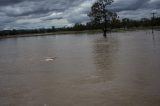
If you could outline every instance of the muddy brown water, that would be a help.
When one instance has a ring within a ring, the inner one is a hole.
[[[103,39],[102,34],[83,34],[54,36],[32,37],[17,38],[1,39],[0,42],[0,106],[160,106],[160,32],[156,31],[153,36],[150,30],[145,31],[139,31],[115,33],[109,34],[107,39]]]

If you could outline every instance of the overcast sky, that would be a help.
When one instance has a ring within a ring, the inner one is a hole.
[[[85,23],[89,20],[89,16],[88,18],[87,14],[90,10],[91,5],[92,5],[95,0],[0,0],[0,30],[9,29],[21,29],[42,28],[47,28],[53,26],[58,27],[71,26],[76,23]],[[160,16],[160,0],[115,0],[111,7],[109,8],[113,11],[116,11],[120,17],[121,18],[127,18],[138,19],[147,17],[147,18],[151,17],[151,14],[153,11],[157,13],[158,16]]]

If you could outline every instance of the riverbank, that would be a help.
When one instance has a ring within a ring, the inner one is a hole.
[[[7,38],[21,37],[29,37],[38,36],[42,36],[55,35],[60,35],[69,34],[73,34],[86,33],[99,33],[103,31],[100,30],[87,30],[83,31],[60,31],[48,33],[43,33],[29,34],[24,34],[14,35],[0,36],[0,39]]]
[[[48,33],[42,33],[30,34],[26,34],[12,35],[0,36],[0,39],[8,38],[23,37],[27,37],[40,36],[44,36],[55,35],[59,35],[72,34],[76,34],[85,33],[89,34],[94,33],[102,33],[102,30],[98,29],[96,30],[91,30],[77,31],[59,31]],[[113,29],[109,32],[107,33],[114,32],[122,32],[129,31],[144,30],[148,30],[152,28],[146,28],[140,27],[142,28],[133,28],[127,29],[121,28],[117,29]],[[155,28],[156,30],[160,30],[160,28]]]

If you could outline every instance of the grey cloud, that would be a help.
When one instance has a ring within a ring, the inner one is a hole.
[[[117,12],[121,19],[122,18],[129,18],[134,19],[149,18],[151,17],[151,14],[153,10],[156,10],[158,16],[159,14],[160,16],[160,1],[158,0],[117,0],[117,1],[113,3],[114,4],[110,6],[109,9],[113,11]]]
[[[160,0],[156,0],[152,2],[151,1],[146,4],[146,7],[154,9],[160,9]]]
[[[63,19],[63,13],[59,12],[55,12],[57,13],[53,13],[48,16],[44,17],[41,18],[42,22],[43,21],[51,20],[58,19],[56,20]]]
[[[12,5],[18,3],[22,1],[20,0],[0,0],[0,6]]]
[[[21,26],[21,24],[26,24],[26,29],[29,25],[33,26],[31,21],[30,20],[30,19],[34,19],[35,20],[40,18],[41,19],[41,23],[47,22],[45,21],[59,20],[63,18],[67,14],[67,10],[72,7],[76,7],[77,6],[83,2],[83,0],[2,0],[0,2],[0,14],[3,14],[4,16],[3,20],[1,17],[0,25],[8,28],[10,27]],[[60,16],[59,15],[53,16],[49,16],[53,13],[58,13],[60,12],[64,12],[64,14]],[[26,22],[17,23],[16,24],[17,20],[25,20],[25,21]],[[28,23],[25,19],[27,18],[28,19]],[[37,25],[33,25],[35,26],[39,26],[37,22]],[[7,20],[5,19],[7,16]],[[43,24],[43,25],[47,26],[44,24]],[[70,12],[69,10],[68,12]]]
[[[151,14],[149,14],[153,11],[149,9],[139,9],[137,10],[130,10],[118,12],[118,14],[120,17],[121,18],[130,18],[136,20],[143,18],[150,18],[151,16]],[[131,13],[132,13],[132,14],[131,15]]]
[[[86,22],[90,19],[89,18],[86,14],[81,14],[77,16],[76,14],[76,16],[68,17],[68,21],[72,23],[79,23]]]
[[[150,0],[118,0],[117,2],[113,3],[114,4],[110,6],[110,9],[113,11],[118,12],[128,10],[135,10],[147,7],[150,5],[147,5]]]
[[[10,28],[36,28],[41,26],[42,27],[48,27],[53,25],[57,27],[62,27],[68,23],[70,25],[76,23],[84,23],[88,21],[89,21],[89,16],[88,18],[87,14],[90,10],[90,8],[92,4],[95,0],[0,0],[0,23],[1,29]],[[138,18],[150,16],[151,15],[149,15],[152,10],[157,10],[158,16],[160,8],[160,0],[115,0],[115,2],[110,6],[108,8],[113,11],[117,12],[120,17],[133,18]]]
[[[66,10],[72,6],[76,6],[77,5],[81,2],[83,1],[79,0],[64,0],[66,1],[62,0],[21,0],[21,2],[17,2],[19,1],[13,3],[12,1],[10,4],[12,3],[14,4],[0,7],[0,11],[6,13],[6,15],[15,17],[20,16],[35,15],[40,14],[44,14],[48,12],[54,11],[57,12],[61,12]],[[8,1],[8,2],[6,0],[6,5],[9,1],[9,0]]]

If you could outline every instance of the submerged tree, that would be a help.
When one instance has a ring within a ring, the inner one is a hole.
[[[91,12],[87,15],[92,18],[90,19],[95,22],[100,24],[104,24],[104,27],[102,28],[104,33],[104,37],[106,37],[107,29],[107,25],[110,21],[111,20],[117,17],[116,13],[114,13],[108,10],[107,7],[108,6],[112,4],[113,0],[99,0],[97,1],[92,5],[91,10]]]

